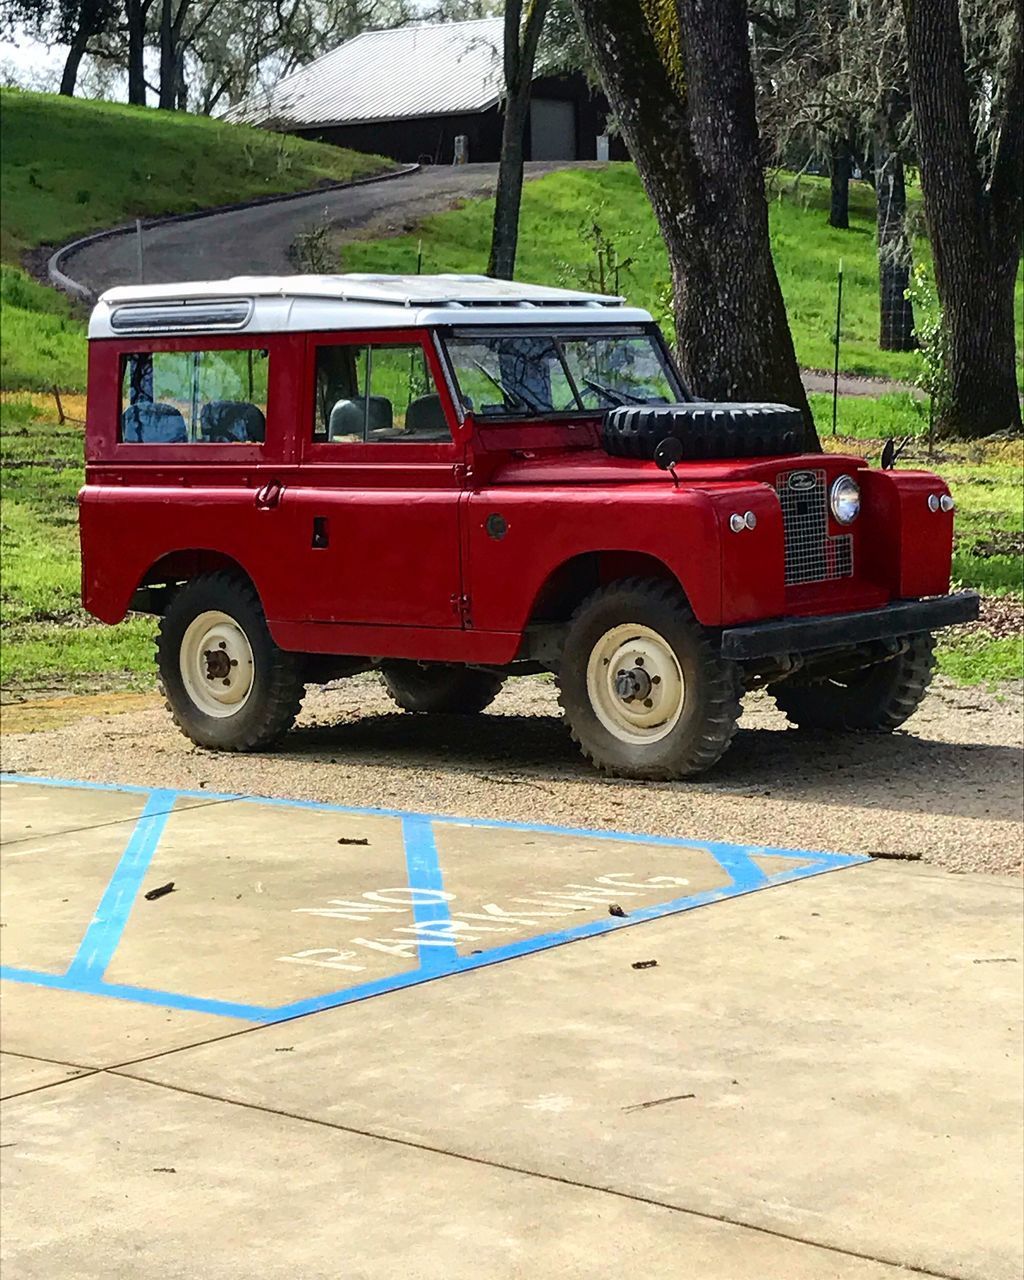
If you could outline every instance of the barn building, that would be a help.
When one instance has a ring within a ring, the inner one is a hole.
[[[456,137],[466,137],[470,162],[493,162],[499,160],[502,126],[502,17],[451,23],[420,24],[362,33],[279,81],[272,89],[253,96],[232,108],[227,118],[406,162],[452,163]],[[525,142],[527,160],[584,160],[628,158],[621,140],[607,137],[608,104],[579,74],[545,75],[541,68],[534,82]]]

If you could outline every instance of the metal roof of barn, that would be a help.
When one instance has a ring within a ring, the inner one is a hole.
[[[502,91],[503,18],[499,17],[453,23],[419,24],[362,33],[277,82],[272,88],[253,94],[229,110],[227,120],[286,129],[370,122],[481,111],[498,101]]]

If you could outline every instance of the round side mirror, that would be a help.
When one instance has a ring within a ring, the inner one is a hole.
[[[657,444],[654,453],[654,461],[661,470],[669,470],[683,458],[683,447],[681,441],[675,437],[666,437]]]

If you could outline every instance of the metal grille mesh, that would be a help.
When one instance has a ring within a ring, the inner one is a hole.
[[[826,473],[822,470],[802,470],[780,473],[776,478],[776,488],[782,511],[785,536],[785,584],[794,585],[850,577],[853,573],[853,551],[851,534],[828,537],[828,505]]]

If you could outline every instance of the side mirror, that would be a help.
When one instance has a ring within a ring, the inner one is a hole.
[[[661,470],[670,470],[682,459],[683,449],[681,441],[675,437],[666,437],[657,444],[654,453],[654,461]]]

